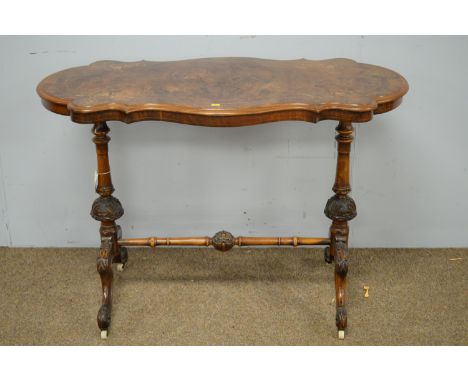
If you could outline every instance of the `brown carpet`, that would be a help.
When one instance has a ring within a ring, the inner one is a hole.
[[[248,249],[234,250],[223,254],[210,249],[159,249],[155,252],[144,249],[130,250],[129,267],[122,273],[115,272],[113,319],[108,340],[100,340],[96,319],[100,298],[100,282],[95,266],[96,249],[12,249],[0,248],[2,275],[0,279],[0,345],[350,345],[468,345],[468,297],[467,293],[468,249],[352,249],[349,277],[348,330],[345,341],[338,340],[334,322],[334,299],[333,266],[325,263],[320,249]],[[370,287],[370,298],[363,298],[363,284]]]

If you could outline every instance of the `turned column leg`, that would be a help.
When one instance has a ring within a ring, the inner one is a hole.
[[[332,220],[330,231],[330,247],[326,249],[325,256],[327,262],[335,261],[335,267],[336,309],[336,323],[340,340],[344,338],[344,332],[347,326],[347,314],[345,305],[346,301],[346,277],[348,270],[348,237],[349,233],[348,222],[356,216],[356,207],[353,199],[347,195],[351,190],[349,179],[350,159],[350,151],[353,138],[353,128],[351,123],[347,122],[340,122],[336,129],[337,132],[336,139],[338,143],[338,153],[336,175],[335,182],[333,188],[335,195],[328,200],[324,211],[326,216]]]
[[[100,196],[94,201],[91,211],[91,216],[95,219],[101,222],[100,228],[101,246],[97,258],[97,270],[100,275],[102,287],[102,300],[97,319],[98,325],[101,331],[101,337],[106,338],[111,319],[112,301],[112,283],[113,277],[112,262],[124,263],[127,259],[127,254],[118,245],[117,241],[121,236],[121,228],[114,222],[123,215],[124,211],[119,200],[112,196],[114,189],[112,184],[110,170],[108,154],[108,143],[111,139],[108,135],[109,129],[105,121],[94,125],[93,130],[94,136],[93,141],[96,145],[97,159],[97,173],[98,177],[96,191]]]

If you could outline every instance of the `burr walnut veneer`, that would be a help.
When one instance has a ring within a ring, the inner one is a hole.
[[[111,319],[113,263],[117,263],[118,270],[123,268],[128,259],[126,246],[211,246],[224,252],[235,246],[302,246],[325,245],[325,261],[334,263],[336,295],[336,323],[340,339],[344,337],[344,331],[347,325],[346,301],[346,277],[348,270],[348,221],[356,217],[356,206],[350,195],[349,173],[350,151],[353,135],[352,122],[365,122],[371,120],[374,114],[384,113],[397,107],[408,90],[407,80],[395,72],[378,66],[359,63],[348,59],[336,59],[313,61],[303,59],[283,61],[249,58],[209,58],[168,62],[132,62],[102,61],[61,71],[47,77],[36,88],[44,106],[52,112],[69,116],[77,123],[92,124],[97,154],[97,192],[99,196],[92,205],[91,216],[100,222],[101,245],[97,258],[97,268],[102,282],[102,302],[97,319],[102,338],[106,338]],[[211,237],[145,238],[122,238],[121,227],[115,223],[124,213],[121,203],[114,197],[108,156],[109,128],[106,122],[113,120],[129,123],[146,120],[157,120],[215,127],[233,127],[287,120],[314,122],[327,119],[338,121],[336,140],[338,153],[336,174],[333,188],[334,194],[326,204],[325,213],[332,221],[328,236],[320,238],[304,237],[234,237],[230,232],[220,231]]]

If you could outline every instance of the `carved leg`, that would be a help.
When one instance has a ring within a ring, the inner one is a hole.
[[[347,314],[345,305],[346,301],[346,277],[348,270],[348,240],[349,230],[347,222],[356,216],[356,207],[352,198],[347,195],[351,190],[349,182],[349,168],[350,150],[353,137],[353,128],[350,122],[340,122],[337,128],[338,154],[336,176],[333,188],[335,195],[329,199],[325,208],[325,215],[332,220],[332,224],[330,228],[330,246],[328,250],[329,255],[328,260],[335,261],[336,314],[336,322],[339,338],[344,340],[344,332],[347,326]]]
[[[119,271],[123,271],[128,260],[128,253],[127,248],[123,247],[120,247],[116,241],[115,246],[113,262],[117,264],[117,270]],[[122,237],[121,231],[121,227],[118,225],[115,227],[117,227],[116,240],[120,240]]]
[[[118,199],[112,196],[114,189],[111,179],[108,155],[108,143],[110,139],[107,134],[110,131],[105,122],[94,124],[93,132],[95,136],[93,140],[96,145],[97,156],[98,180],[96,191],[100,196],[94,201],[91,211],[91,216],[95,219],[101,222],[100,230],[101,242],[101,246],[97,260],[97,269],[101,277],[102,289],[102,304],[99,310],[97,319],[99,328],[101,329],[101,337],[106,338],[111,319],[112,299],[112,281],[113,277],[112,268],[112,262],[118,262],[123,263],[127,261],[126,253],[118,246],[117,241],[121,236],[121,228],[114,222],[123,215],[124,211]]]
[[[344,339],[344,331],[347,326],[347,314],[345,305],[346,297],[346,277],[348,270],[348,249],[345,237],[337,237],[335,241],[335,249],[336,253],[335,262],[335,278],[336,300],[336,325],[339,331],[339,338]]]
[[[102,287],[102,299],[101,306],[98,312],[97,320],[101,333],[101,338],[107,338],[107,332],[110,325],[112,305],[112,282],[113,278],[112,263],[112,255],[113,237],[107,237],[102,239],[101,246],[97,259],[97,270],[100,275]]]
[[[325,247],[324,250],[324,259],[326,263],[330,264],[332,263],[334,259],[331,254],[330,247]]]

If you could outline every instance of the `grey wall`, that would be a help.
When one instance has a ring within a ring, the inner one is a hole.
[[[100,59],[131,60],[169,60],[213,56],[250,56],[281,59],[346,57],[391,68],[406,76],[411,88],[402,105],[393,112],[377,116],[370,123],[357,125],[352,160],[352,194],[358,206],[358,216],[351,224],[351,245],[357,247],[445,247],[468,246],[468,171],[468,130],[466,112],[468,105],[468,37],[316,37],[192,36],[188,37],[0,37],[1,124],[0,129],[0,246],[98,246],[98,224],[88,215],[94,197],[95,154],[89,126],[74,124],[65,117],[49,113],[41,105],[34,88],[44,76],[67,67],[87,64]],[[323,215],[323,207],[331,192],[335,164],[334,121],[316,123],[286,122],[231,129],[219,129],[154,122],[127,125],[111,122],[110,156],[115,193],[127,211],[120,221],[126,236],[167,235],[210,235],[222,228],[240,235],[326,235],[330,221]]]

